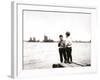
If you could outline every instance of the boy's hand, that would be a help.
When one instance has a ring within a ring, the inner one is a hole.
[[[70,43],[67,43],[66,47],[68,46],[72,46],[71,45]]]
[[[58,47],[60,47],[60,45],[62,44],[58,43]]]

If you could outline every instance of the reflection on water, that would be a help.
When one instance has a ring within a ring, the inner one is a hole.
[[[24,61],[24,69],[40,69],[45,68],[43,69],[48,68],[52,68],[52,64],[59,63],[60,63],[59,56],[58,48],[57,43],[38,43],[24,42],[24,57],[23,55]],[[90,51],[91,47],[91,43],[73,43],[72,52],[73,62],[75,62],[79,64],[85,65],[89,65],[91,62],[90,63],[91,59],[90,61],[91,55],[91,49]]]

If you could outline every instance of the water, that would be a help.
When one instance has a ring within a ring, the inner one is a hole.
[[[24,69],[39,69],[52,68],[52,64],[59,63],[60,63],[59,56],[58,48],[58,44],[56,43],[36,43],[28,42],[24,42],[24,58],[23,56],[24,60]],[[72,49],[72,53],[73,61],[74,62],[84,65],[90,64],[91,62],[91,43],[73,43]]]

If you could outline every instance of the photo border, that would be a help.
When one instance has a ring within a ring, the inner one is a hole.
[[[91,19],[91,29],[92,27],[91,32],[92,32],[96,30],[95,28],[96,22],[96,8],[90,7],[81,7],[65,6],[49,5],[33,4],[20,3],[16,2],[12,2],[11,7],[11,28],[12,33],[11,37],[12,35],[11,43],[12,41],[11,47],[12,45],[11,56],[11,74],[12,78],[21,77],[38,76],[40,76],[38,77],[43,76],[47,75],[47,76],[51,75],[53,76],[58,74],[59,75],[64,74],[64,75],[72,73],[89,73],[96,72],[97,67],[96,64],[97,66],[96,60],[97,54],[95,53],[94,55],[95,50],[94,47],[96,46],[94,42],[96,40],[94,39],[95,33],[92,33],[92,46],[91,44],[92,50],[91,49],[92,54],[91,61],[92,59],[91,67],[84,67],[78,68],[80,67],[76,68],[72,69],[73,68],[61,69],[47,69],[39,70],[41,69],[37,70],[39,69],[33,70],[23,70],[23,45],[24,47],[23,42],[23,27],[24,29],[23,18],[24,20],[23,14],[24,10],[30,10],[39,11],[38,9],[46,11],[51,11],[56,12],[58,11],[63,12],[61,11],[65,12],[67,11],[63,11],[68,9],[68,10],[67,14],[69,12],[78,13],[86,13],[91,14],[92,18]],[[65,71],[66,69],[67,71],[67,72]],[[48,73],[48,75],[47,74],[45,73]]]

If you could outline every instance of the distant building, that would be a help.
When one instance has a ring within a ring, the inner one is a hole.
[[[29,37],[31,38],[27,41],[32,42],[32,37]]]
[[[54,40],[47,38],[49,37],[45,35],[44,38],[43,42],[54,42]]]
[[[36,38],[34,36],[32,41],[35,42],[36,42]]]
[[[31,36],[29,40],[27,41],[29,42],[37,42],[35,37],[32,38]]]
[[[48,36],[45,35],[44,38],[43,42],[47,42],[48,40]]]

